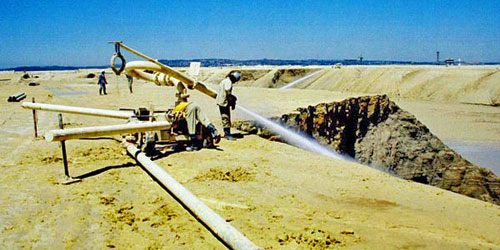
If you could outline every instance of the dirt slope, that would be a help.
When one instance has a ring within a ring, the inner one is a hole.
[[[461,102],[491,104],[500,104],[500,70],[496,68],[480,68],[468,67],[464,68],[410,67],[347,67],[339,70],[332,69],[322,77],[313,82],[304,83],[300,88],[307,88],[354,92],[381,94],[408,99],[419,100],[427,100],[447,102]]]
[[[500,178],[496,176],[489,170],[475,166],[448,147],[411,114],[399,107],[385,95],[379,96],[365,96],[347,99],[340,102],[323,103],[305,108],[298,108],[297,112],[282,115],[273,119],[287,127],[305,134],[314,138],[322,144],[365,164],[378,167],[405,179],[435,186],[499,205],[500,201]],[[257,133],[262,136],[274,140],[280,140],[265,128],[259,127],[253,121],[247,122],[236,122],[235,126],[241,130],[252,133]]]
[[[403,98],[409,100],[418,100],[459,103],[470,103],[490,105],[500,105],[500,68],[492,66],[467,66],[455,67],[433,66],[347,66],[339,69],[331,67],[321,67],[326,69],[320,74],[298,84],[293,88],[336,91],[349,93],[386,94],[393,98]],[[316,69],[310,68],[269,67],[268,69],[253,69],[254,81],[243,82],[238,85],[245,86],[278,88],[289,82],[301,78]],[[209,82],[218,83],[224,76],[214,74],[212,77],[203,79]],[[255,74],[257,70],[265,71],[260,74]],[[211,68],[205,71],[212,72]]]

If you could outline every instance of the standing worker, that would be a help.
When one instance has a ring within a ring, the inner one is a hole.
[[[128,81],[128,85],[130,93],[133,93],[132,88],[133,81],[133,77],[130,75],[126,73],[125,74],[125,75]]]
[[[216,101],[220,111],[223,129],[224,129],[224,138],[231,140],[235,140],[235,137],[232,136],[230,131],[231,127],[231,119],[230,112],[231,114],[230,108],[234,110],[236,105],[237,98],[232,94],[232,85],[241,79],[241,73],[238,71],[231,71],[226,77],[226,78],[221,81],[219,85],[219,89],[217,94]]]
[[[99,93],[101,96],[103,91],[105,96],[106,94],[107,96],[106,90],[106,86],[107,82],[105,76],[105,72],[106,71],[102,70],[100,76],[99,74],[98,85],[100,86],[99,91]]]

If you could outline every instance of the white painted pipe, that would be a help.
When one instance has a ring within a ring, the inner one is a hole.
[[[170,128],[171,124],[166,121],[160,121],[156,122],[152,122],[132,123],[117,125],[100,126],[75,128],[64,129],[50,130],[45,135],[46,142],[69,140],[73,139],[88,138],[121,134],[126,134],[143,132],[157,130],[165,130]]]
[[[193,86],[196,82],[196,80],[180,72],[175,70],[172,68],[161,63],[157,60],[155,60],[129,47],[121,42],[110,42],[112,43],[119,44],[120,47],[142,58],[143,58],[159,67],[162,70],[153,69],[157,67],[151,68],[149,69],[151,70],[164,73],[165,74],[173,77],[188,85],[189,86]],[[128,72],[127,68],[125,70]]]
[[[158,85],[165,85],[172,86],[173,84],[177,84],[177,82],[172,81],[171,77],[185,84],[189,87],[197,90],[213,98],[216,98],[217,94],[215,91],[208,87],[205,83],[197,81],[193,78],[168,66],[161,63],[157,60],[155,60],[131,48],[121,42],[110,42],[112,43],[119,44],[120,47],[136,55],[147,60],[147,62],[141,61],[137,61],[126,63],[125,70],[128,74],[133,76],[144,80],[153,82]],[[156,72],[156,74],[150,74],[143,71],[145,70],[150,70]]]
[[[25,102],[21,104],[23,108],[28,109],[48,111],[55,112],[68,113],[86,115],[105,117],[112,118],[124,119],[128,119],[135,114],[133,112],[125,111],[120,111],[100,109],[88,108],[59,105],[47,104],[39,103]]]
[[[199,199],[160,167],[152,161],[143,153],[133,145],[129,145],[127,148],[128,152],[153,176],[166,187],[170,194],[173,196],[196,217],[200,220],[215,234],[222,240],[225,245],[233,249],[261,249],[247,238],[243,234],[233,227],[220,216],[207,206]]]
[[[179,72],[169,67],[165,66],[158,62],[133,61],[127,63],[125,67],[125,71],[130,75],[136,78],[152,82],[160,86],[172,86],[182,82],[188,86],[201,92],[213,98],[216,98],[217,94],[215,91],[208,87],[205,83],[201,82],[188,78]],[[147,73],[143,70],[150,70],[156,72],[155,74]],[[179,80],[175,77],[179,77],[182,76]]]

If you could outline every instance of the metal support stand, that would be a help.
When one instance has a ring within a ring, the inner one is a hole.
[[[35,109],[32,110],[33,115],[34,127],[34,133],[36,139],[38,137],[37,128],[37,113]],[[35,99],[33,96],[32,101],[34,103],[35,103]]]
[[[61,143],[63,159],[64,169],[65,173],[65,177],[61,182],[61,184],[66,185],[78,182],[79,182],[83,179],[73,178],[71,177],[69,173],[66,150],[65,141],[63,140],[59,143]],[[59,128],[62,129],[63,129],[63,122],[62,115],[60,112],[58,116],[59,124]]]
[[[65,176],[68,177],[70,177],[69,172],[67,160],[67,156],[66,151],[65,141],[63,139],[60,143],[62,148],[63,161],[64,165]],[[59,128],[62,129],[63,129],[63,122],[62,115],[60,112],[58,115],[59,124]]]

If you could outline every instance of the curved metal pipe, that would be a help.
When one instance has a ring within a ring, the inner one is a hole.
[[[180,82],[179,80],[172,78],[168,77],[165,73],[159,73],[162,71],[161,67],[153,63],[144,61],[134,61],[126,64],[125,69],[126,72],[133,77],[147,81],[153,82],[157,85],[162,86],[174,86]],[[157,73],[151,73],[143,72],[146,70],[157,72]]]
[[[148,61],[135,61],[127,63],[125,67],[125,70],[128,74],[140,79],[153,82],[158,85],[163,86],[173,86],[181,82],[191,89],[195,89],[215,99],[218,93],[205,85],[207,84],[198,81],[181,72],[177,71],[172,68],[161,63],[157,60],[155,60],[125,45],[121,42],[116,41],[109,43],[113,43],[120,48],[122,48],[138,56],[147,60]],[[144,72],[144,70],[149,70],[155,72],[155,74]]]
[[[167,70],[156,63],[143,61],[133,61],[126,64],[125,70],[128,74],[140,79],[152,82],[160,86],[174,86],[180,83],[186,84],[189,88],[197,90],[213,98],[216,98],[217,94],[215,91],[205,85],[204,83],[192,80],[186,82],[176,78],[176,77],[171,74],[173,72],[180,73],[172,69]],[[148,73],[143,71],[149,70],[157,73]]]

